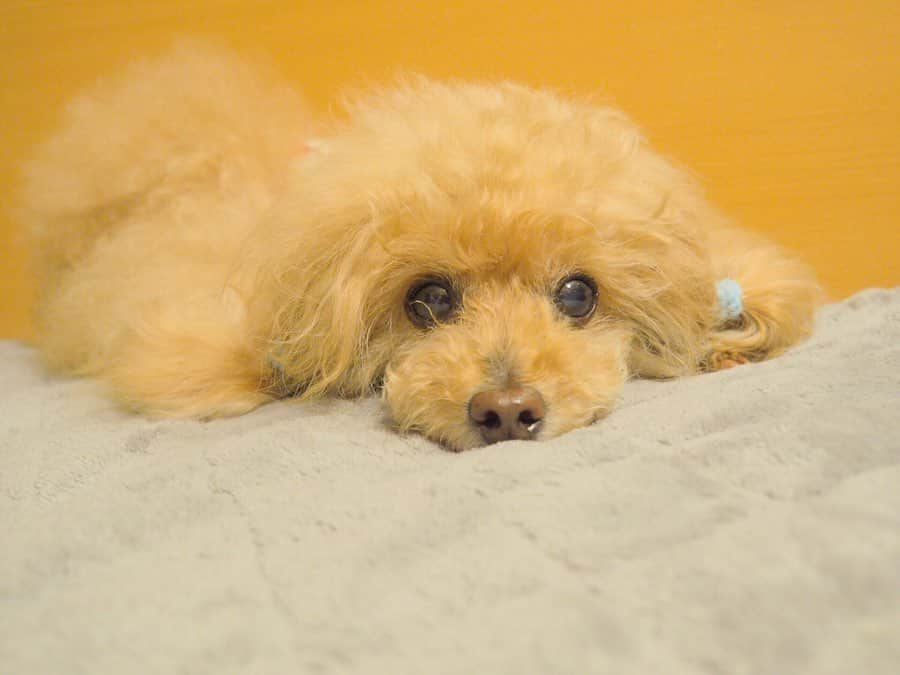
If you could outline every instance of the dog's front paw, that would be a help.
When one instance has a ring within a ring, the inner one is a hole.
[[[747,355],[736,352],[726,351],[712,354],[706,362],[706,370],[711,371],[724,370],[749,363],[750,360]]]

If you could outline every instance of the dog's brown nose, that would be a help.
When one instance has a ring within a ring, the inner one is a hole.
[[[545,411],[543,399],[535,389],[528,387],[516,387],[508,389],[498,389],[480,392],[472,397],[469,403],[469,417],[478,426],[485,441],[491,443],[512,439],[530,440],[535,438],[541,426]]]

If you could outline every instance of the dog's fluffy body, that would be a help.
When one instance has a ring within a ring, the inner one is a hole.
[[[68,106],[63,130],[42,147],[26,171],[25,219],[31,231],[40,286],[37,322],[43,355],[55,369],[102,378],[127,405],[153,415],[209,417],[244,413],[275,397],[362,396],[380,387],[398,429],[419,431],[455,450],[483,444],[482,436],[468,417],[469,400],[479,391],[516,385],[537,389],[547,406],[540,437],[549,437],[592,422],[607,413],[628,376],[673,377],[776,355],[809,333],[820,292],[808,268],[775,245],[733,226],[707,202],[689,175],[652,151],[633,124],[617,110],[515,85],[445,84],[419,79],[353,101],[348,120],[320,127],[295,93],[272,77],[214,50],[181,47],[159,60],[136,64],[120,76],[100,84]],[[454,320],[426,330],[411,323],[404,306],[410,287],[429,276],[450,280],[462,299]],[[599,305],[588,321],[574,322],[560,313],[551,296],[560,280],[577,271],[596,281]],[[738,320],[721,320],[714,285],[728,276],[743,286],[744,313]]]

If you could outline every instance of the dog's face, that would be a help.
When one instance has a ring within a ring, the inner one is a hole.
[[[590,423],[607,413],[627,373],[626,360],[632,332],[609,312],[610,302],[596,250],[586,250],[587,224],[522,216],[518,219],[490,219],[487,224],[466,220],[430,227],[432,246],[402,261],[406,273],[392,291],[395,307],[392,353],[385,372],[384,395],[393,417],[401,428],[418,430],[452,448],[463,449],[501,440],[547,438]],[[430,239],[423,231],[394,241],[405,244]]]
[[[682,174],[648,150],[631,124],[615,111],[562,102],[554,96],[517,87],[444,86],[422,83],[358,108],[353,121],[327,141],[327,149],[300,159],[287,197],[277,207],[269,237],[280,252],[272,267],[278,289],[272,333],[280,367],[310,395],[325,392],[355,396],[380,383],[392,418],[400,429],[417,431],[457,451],[501,440],[546,438],[588,424],[607,413],[629,372],[665,376],[689,372],[696,366],[713,308],[712,285],[699,226],[706,205]]]

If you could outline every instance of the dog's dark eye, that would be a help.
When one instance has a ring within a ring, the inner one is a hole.
[[[429,280],[412,287],[406,298],[406,310],[412,322],[419,327],[430,327],[447,320],[455,312],[457,301],[449,283],[443,280]]]
[[[595,308],[597,295],[596,286],[591,278],[581,275],[574,275],[563,280],[559,286],[554,297],[555,302],[561,311],[569,317],[582,319],[588,317]]]

